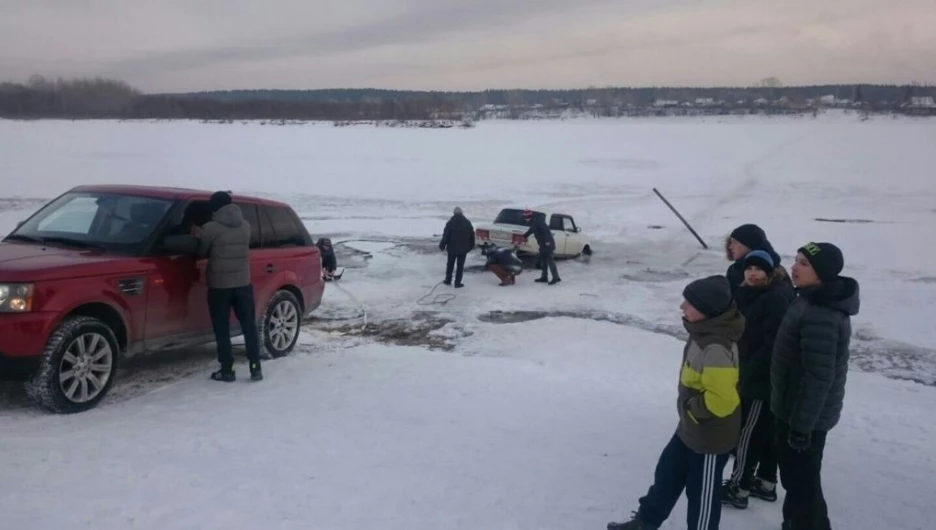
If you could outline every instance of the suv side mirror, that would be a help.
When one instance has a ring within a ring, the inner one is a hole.
[[[574,232],[579,233],[583,230],[582,229],[580,226],[576,226],[574,230]]]
[[[24,220],[20,221],[16,224],[16,229],[18,229],[25,224],[26,221]]]

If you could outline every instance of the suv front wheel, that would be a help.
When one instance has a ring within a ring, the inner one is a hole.
[[[40,358],[40,367],[26,384],[27,395],[36,403],[54,412],[63,413],[81,412],[92,408],[106,396],[114,380],[118,358],[118,343],[112,330],[103,322],[92,317],[76,316],[65,319],[52,334]]]
[[[274,359],[288,355],[291,352],[298,340],[300,332],[302,316],[301,305],[294,294],[285,290],[280,290],[272,298],[264,312],[260,328],[260,338],[264,352]]]

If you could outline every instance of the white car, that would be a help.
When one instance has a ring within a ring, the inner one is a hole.
[[[537,255],[539,251],[538,245],[532,234],[525,242],[523,237],[530,227],[530,223],[523,218],[523,208],[505,208],[500,211],[493,223],[476,225],[476,240],[478,245],[495,244],[499,246],[514,248],[518,255]],[[592,251],[587,237],[575,223],[572,215],[534,210],[534,216],[545,216],[556,243],[555,257],[560,258],[573,258],[583,255],[591,255]]]

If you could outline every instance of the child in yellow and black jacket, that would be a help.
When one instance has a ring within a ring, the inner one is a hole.
[[[730,285],[724,276],[713,276],[691,282],[684,290],[683,323],[690,336],[684,348],[678,393],[679,423],[676,432],[662,453],[655,470],[654,483],[645,496],[641,498],[639,510],[631,521],[608,524],[608,530],[655,530],[667,519],[684,490],[688,501],[687,525],[689,530],[716,530],[719,525],[721,509],[721,479],[731,451],[737,446],[741,424],[740,398],[737,389],[739,370],[737,343],[744,331],[744,319],[733,302]]]

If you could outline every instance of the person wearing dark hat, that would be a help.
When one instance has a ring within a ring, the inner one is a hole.
[[[208,304],[215,336],[220,369],[210,375],[214,381],[235,382],[233,351],[230,334],[230,315],[233,311],[239,322],[244,337],[252,380],[263,379],[260,361],[259,335],[256,322],[254,296],[250,273],[250,225],[228,192],[219,191],[210,196],[209,204],[213,219],[200,228],[194,227],[192,234],[198,239],[197,255],[207,258],[206,276],[208,287]]]
[[[777,451],[774,442],[774,417],[770,410],[771,389],[770,372],[774,341],[779,326],[793,298],[793,290],[787,289],[770,254],[760,249],[748,253],[743,259],[744,281],[735,292],[735,300],[745,319],[744,333],[738,343],[740,364],[739,392],[741,399],[742,427],[731,476],[722,489],[722,501],[740,509],[746,508],[750,496],[773,502],[777,500]]]
[[[443,281],[445,285],[452,285],[453,268],[455,273],[455,288],[464,287],[462,282],[465,262],[468,254],[475,246],[475,234],[473,225],[465,215],[460,207],[456,207],[453,211],[453,215],[446,224],[443,233],[439,246],[440,250],[448,252],[445,277]]]
[[[542,272],[541,277],[533,281],[539,283],[546,283],[549,285],[554,285],[561,282],[555,260],[555,249],[556,245],[554,237],[544,214],[536,213],[529,209],[525,209],[522,214],[525,220],[530,223],[530,227],[523,237],[525,241],[532,235],[535,237],[539,251],[539,261]],[[549,273],[551,272],[553,279],[549,280]]]
[[[738,374],[738,352],[736,344],[744,332],[744,318],[735,305],[727,279],[723,276],[712,276],[691,282],[683,291],[683,322],[689,336],[683,351],[677,402],[679,421],[676,431],[662,453],[656,467],[653,484],[639,502],[639,509],[630,521],[608,523],[607,530],[656,530],[667,520],[684,490],[688,501],[687,522],[688,530],[716,530],[719,526],[721,510],[720,486],[722,474],[731,450],[737,445],[741,425],[740,400],[737,390]]]
[[[734,262],[729,266],[726,275],[734,293],[744,280],[744,271],[743,258],[750,252],[754,250],[762,250],[768,253],[772,260],[774,268],[779,269],[785,276],[786,272],[781,265],[781,258],[772,246],[763,229],[755,224],[743,224],[734,229],[726,239],[725,244],[726,256],[728,260]],[[788,286],[792,294],[792,285],[787,277],[783,280]]]
[[[798,292],[777,332],[771,366],[771,409],[777,420],[780,478],[786,492],[783,508],[783,529],[830,529],[828,510],[821,487],[820,470],[828,432],[839,422],[844,403],[846,379],[850,354],[851,317],[859,313],[860,303],[859,284],[855,279],[841,275],[844,265],[841,249],[830,243],[811,243],[799,248],[790,274]]]

